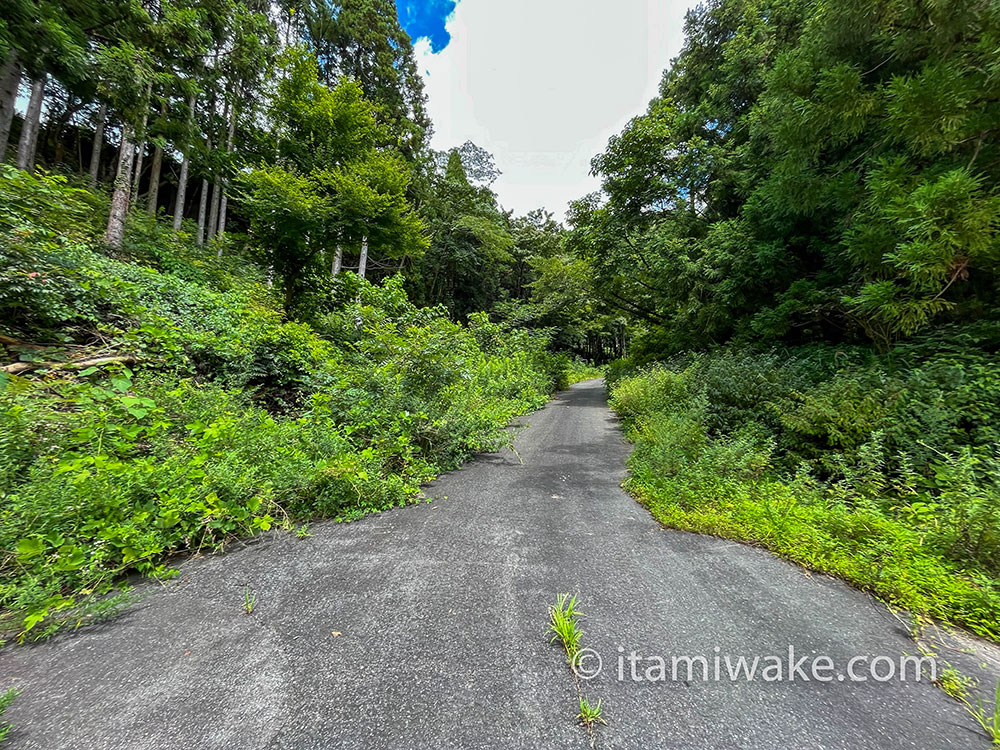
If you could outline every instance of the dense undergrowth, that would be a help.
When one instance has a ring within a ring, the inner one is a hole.
[[[5,167],[0,182],[0,318],[9,367],[0,376],[0,633],[33,638],[99,614],[119,603],[118,586],[126,572],[165,577],[170,554],[217,548],[227,540],[318,516],[347,520],[415,499],[419,484],[477,451],[495,448],[510,439],[504,428],[512,416],[542,405],[553,388],[565,385],[567,357],[548,353],[546,333],[504,328],[474,314],[466,327],[450,321],[442,309],[414,307],[397,276],[376,287],[349,275],[311,281],[307,323],[286,318],[260,264],[229,247],[200,249],[155,222],[133,222],[122,252],[112,256],[98,242],[103,199],[54,177],[35,177]]]
[[[588,380],[600,378],[604,376],[605,368],[600,366],[595,365],[579,358],[574,358],[568,361],[566,372],[566,385],[571,385]]]
[[[626,486],[666,525],[760,544],[793,561],[843,578],[913,612],[962,625],[983,636],[1000,640],[1000,366],[997,356],[1000,328],[984,324],[941,332],[878,357],[868,349],[818,346],[761,353],[732,347],[635,370],[623,363],[611,366],[612,402],[636,445]]]

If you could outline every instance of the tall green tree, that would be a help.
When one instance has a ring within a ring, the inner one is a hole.
[[[459,149],[453,149],[449,154],[443,170],[439,170],[432,180],[430,196],[421,207],[432,236],[431,246],[414,269],[412,285],[418,298],[429,304],[443,304],[457,317],[461,318],[472,312],[490,309],[504,294],[503,282],[513,263],[514,241],[510,233],[506,216],[500,211],[495,194],[485,185],[478,186],[471,184]]]
[[[995,298],[1000,218],[995,190],[1000,173],[991,138],[1000,122],[997,67],[990,62],[1000,17],[986,0],[928,4],[919,0],[712,0],[688,15],[685,47],[664,76],[659,96],[592,163],[604,192],[575,213],[570,242],[591,265],[599,290],[610,302],[666,332],[675,348],[703,345],[735,337],[790,341],[870,339],[883,348],[934,323],[981,317]]]
[[[399,23],[395,0],[308,0],[302,10],[303,32],[319,63],[319,75],[329,88],[333,88],[341,77],[348,77],[358,82],[366,99],[376,104],[382,111],[382,120],[387,123],[401,153],[413,162],[426,147],[431,131],[422,79],[417,68],[411,40]]]
[[[409,175],[404,159],[385,146],[387,134],[376,118],[376,109],[364,97],[358,82],[346,78],[332,91],[318,81],[315,58],[295,49],[286,55],[286,68],[272,118],[284,124],[277,135],[278,165],[257,167],[244,178],[244,205],[250,216],[253,239],[270,254],[269,262],[282,279],[288,309],[302,297],[313,276],[338,263],[343,247],[357,248],[358,274],[364,278],[371,253],[376,262],[399,261],[407,255],[419,255],[426,246],[423,224],[406,199]]]

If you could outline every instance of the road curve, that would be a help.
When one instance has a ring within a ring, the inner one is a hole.
[[[603,657],[604,670],[580,685],[587,696],[602,699],[608,726],[598,729],[596,745],[604,748],[932,750],[989,747],[960,706],[927,682],[702,680],[659,680],[654,658],[736,656],[824,655],[840,669],[854,656],[897,658],[916,649],[897,620],[868,596],[831,579],[807,573],[761,550],[706,537],[665,530],[619,488],[629,448],[609,410],[601,381],[588,381],[560,394],[544,409],[525,418],[513,452],[486,455],[426,488],[432,501],[345,524],[316,524],[306,540],[282,532],[230,553],[186,562],[177,581],[159,587],[117,619],[40,645],[0,650],[0,689],[14,683],[24,691],[5,716],[16,726],[8,741],[11,748],[149,750],[228,748],[587,748],[591,740],[576,722],[577,686],[559,650],[548,642],[545,611],[558,592],[579,592],[587,644]],[[619,680],[619,649],[642,656],[636,682],[626,660]],[[257,607],[249,617],[242,609],[245,586],[257,593]]]

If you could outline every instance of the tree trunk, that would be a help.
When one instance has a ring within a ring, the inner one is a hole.
[[[184,215],[186,195],[189,178],[189,168],[190,160],[186,152],[183,156],[178,181],[178,185],[173,214],[173,230],[178,233],[182,226]]]
[[[123,242],[125,223],[130,201],[129,193],[131,181],[132,163],[134,151],[134,131],[132,126],[126,123],[123,127],[122,141],[119,152],[118,169],[114,182],[114,186],[109,217],[105,239],[106,244],[113,249],[117,250],[121,248]]]
[[[218,236],[220,240],[224,238],[226,225],[228,201],[227,189],[228,179],[226,175],[223,175],[220,180],[220,198]],[[228,128],[226,147],[227,154],[232,152],[237,114],[235,103],[231,112]],[[221,258],[222,252],[222,245],[220,244],[218,249],[217,256]]]
[[[336,248],[332,264],[331,277],[336,277],[339,273],[341,269],[343,253],[342,247],[339,243]]]
[[[368,258],[368,238],[363,236],[361,247],[361,251],[359,260],[358,275],[363,279],[365,278]]]
[[[220,187],[219,227],[217,235],[218,240],[224,239],[228,204],[228,196],[225,190],[225,180]],[[222,257],[222,245],[220,244],[217,253],[217,257]]]
[[[162,168],[163,150],[161,146],[157,145],[154,150],[151,167],[149,188],[148,192],[147,213],[150,217],[156,216],[158,207],[158,194]],[[186,180],[187,159],[185,155],[181,169],[181,175],[185,182]],[[179,183],[178,188],[178,194],[183,204],[183,194],[181,185]]]
[[[206,229],[206,242],[212,242],[215,236],[216,230],[218,223],[219,210],[220,186],[216,181],[213,185],[212,197],[209,206],[209,217]]]
[[[204,244],[205,236],[206,213],[208,196],[210,183],[206,178],[202,179],[201,191],[199,201],[197,243],[200,246]]]
[[[173,217],[173,228],[175,232],[179,232],[182,226],[185,204],[190,160],[188,155],[189,147],[185,144],[184,152],[178,182],[178,186]],[[188,121],[189,131],[186,137],[189,137],[194,115],[195,97],[191,96],[188,101],[189,114],[188,115]]]
[[[65,164],[65,143],[61,136],[73,115],[75,96],[71,92],[67,94],[65,108],[58,118],[50,118],[50,124],[48,129],[53,143],[53,163],[60,165]]]
[[[47,74],[42,74],[32,81],[31,91],[20,138],[17,157],[17,168],[31,172],[34,167],[35,153],[42,107],[43,104]]]
[[[147,130],[150,100],[152,89],[152,83],[148,83],[147,87],[145,100],[146,104],[143,115],[141,128],[139,134],[141,138],[140,144],[138,148],[134,172],[134,179],[130,203],[133,205],[137,203],[139,192],[142,168],[147,139]]]
[[[134,167],[133,172],[133,181],[130,193],[130,205],[136,205],[138,200],[142,167],[143,169],[144,155],[146,147],[146,141],[142,140],[137,147]]]
[[[6,152],[21,79],[21,68],[13,51],[0,69],[0,163],[5,159]]]
[[[89,168],[89,178],[91,187],[95,186],[98,180],[100,164],[100,158],[103,144],[105,124],[107,117],[107,105],[103,102],[99,108],[95,125],[95,132]]]
[[[219,173],[215,172],[213,175],[214,179],[214,185],[212,199],[210,205],[209,218],[206,233],[206,241],[211,242],[214,238],[217,232],[222,190],[221,189],[221,179]],[[223,122],[227,122],[229,118],[230,107],[230,103],[227,96],[224,106],[223,117]]]
[[[203,178],[199,209],[197,245],[202,246],[206,240],[211,240],[213,230],[206,227],[206,210],[207,206],[209,182],[208,178]],[[207,113],[208,115],[206,129],[206,153],[211,158],[213,142],[213,128],[217,101],[216,92],[214,85]],[[214,58],[216,68],[218,61],[218,49],[217,49]],[[215,207],[215,198],[213,194],[212,203]]]

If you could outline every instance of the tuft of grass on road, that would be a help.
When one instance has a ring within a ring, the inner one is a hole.
[[[588,699],[581,695],[579,699],[580,712],[577,718],[588,730],[588,732],[592,732],[596,724],[608,725],[602,716],[602,700],[600,699],[595,703],[591,703]]]
[[[607,724],[602,715],[602,701],[592,702],[582,694],[578,664],[582,653],[581,646],[583,631],[579,626],[579,618],[586,616],[577,609],[577,595],[557,594],[556,604],[549,606],[549,631],[553,633],[549,643],[558,642],[562,645],[572,672],[579,701],[579,712],[577,718],[587,731],[591,747],[596,747],[596,726]]]
[[[574,671],[579,653],[583,631],[579,626],[579,618],[585,615],[576,609],[576,595],[558,594],[556,605],[550,606],[550,631],[554,633],[549,642],[559,641],[562,645],[568,660]]]
[[[4,693],[0,695],[0,717],[2,717],[8,707],[14,702],[20,691],[14,688],[10,688]],[[3,742],[8,736],[13,727],[9,722],[0,721],[0,742]]]

